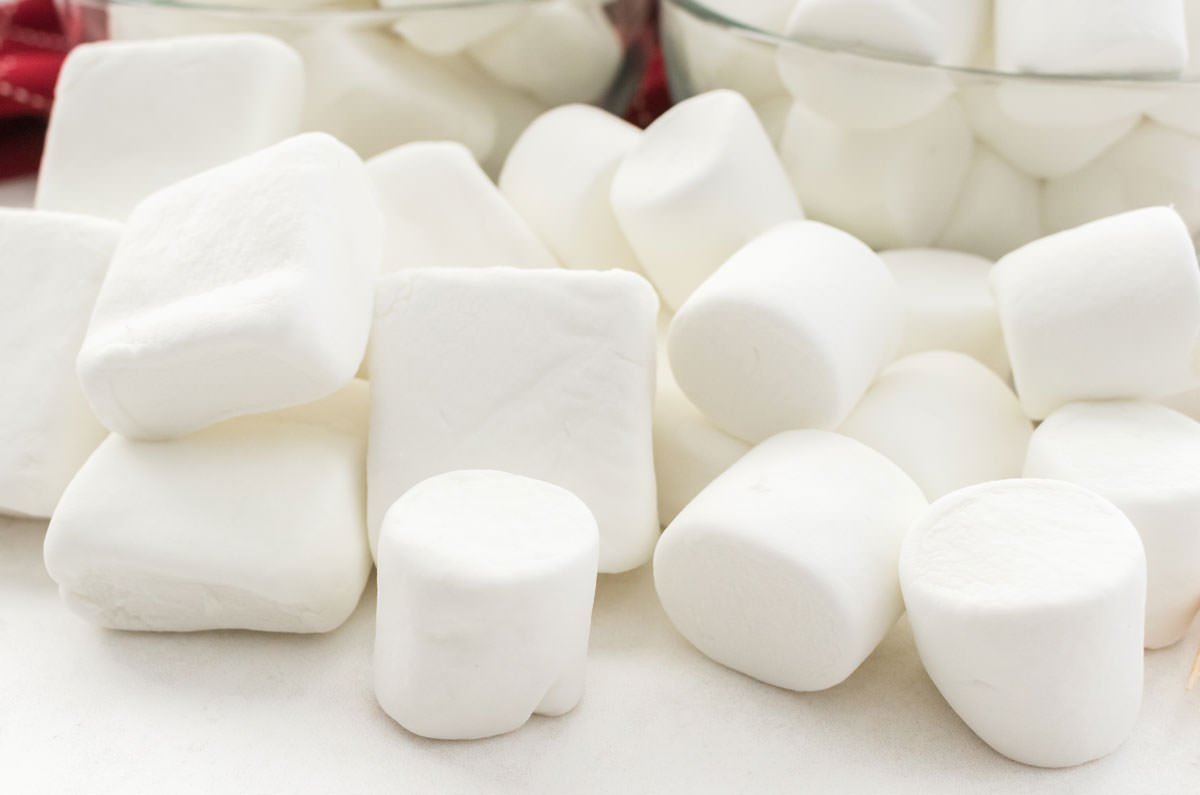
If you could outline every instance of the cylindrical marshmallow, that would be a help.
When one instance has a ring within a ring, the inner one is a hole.
[[[1025,477],[1065,480],[1089,488],[1113,502],[1133,523],[1141,535],[1147,560],[1146,648],[1161,648],[1180,641],[1200,607],[1200,423],[1168,408],[1152,403],[1127,401],[1068,404],[1050,415],[1033,434],[1024,468]]]
[[[1163,397],[1185,391],[1200,382],[1197,366],[1197,338],[1200,333],[1200,270],[1192,241],[1179,215],[1169,208],[1153,207],[1118,215],[1044,238],[1007,255],[995,266],[991,278],[1018,393],[1028,415],[1040,420],[1063,404],[1079,400]]]
[[[719,89],[728,89],[738,92],[753,102],[772,96],[786,93],[776,66],[776,45],[756,39],[736,28],[724,26],[710,19],[698,17],[693,11],[671,3],[663,3],[661,7],[661,22],[664,54],[668,62],[679,67],[671,73],[671,87],[678,97]],[[738,0],[733,0],[737,5],[739,15],[744,4]],[[724,10],[734,16],[734,8]]]
[[[897,577],[898,552],[906,529],[928,505],[917,486],[893,463],[860,443],[827,431],[786,431],[761,444],[727,470],[686,507],[665,531],[654,556],[655,589],[672,624],[700,651],[717,662],[765,682],[791,690],[812,691],[833,687],[849,677],[878,644],[902,613]]]
[[[977,144],[961,190],[948,222],[936,239],[938,247],[975,252],[995,259],[1041,236],[1042,213],[1041,206],[1042,189],[1039,181],[1015,168],[989,148]]]
[[[965,723],[993,749],[1021,763],[1045,767],[1071,767],[1103,756],[1116,749],[1132,731],[1141,703],[1143,680],[1142,639],[1146,581],[1145,557],[1136,530],[1117,508],[1094,492],[1069,483],[1041,480],[1007,480],[969,487],[941,498],[915,523],[904,541],[899,567],[901,585],[918,652],[934,684]]]
[[[415,734],[435,739],[474,739],[510,732],[522,726],[533,713],[555,716],[571,711],[582,697],[591,614],[597,571],[598,537],[596,521],[582,501],[564,489],[545,482],[494,471],[457,471],[434,477],[415,486],[391,507],[384,521],[378,549],[378,601],[374,660],[376,697],[390,717]]]
[[[899,289],[881,259],[864,244],[845,233],[817,222],[799,221],[780,225],[740,250],[691,296],[671,322],[668,345],[671,367],[683,392],[725,431],[755,443],[781,431],[798,428],[833,429],[843,421],[883,365],[892,359],[901,334],[902,316]]]

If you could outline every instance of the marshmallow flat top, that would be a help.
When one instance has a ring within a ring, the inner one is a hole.
[[[984,0],[800,0],[795,5],[785,28],[789,36],[823,40],[885,53],[952,65],[964,65],[975,51],[987,21],[989,3]]]
[[[410,143],[376,156],[366,163],[383,210],[386,229],[383,272],[416,267],[491,267],[558,268],[558,262],[497,189],[464,146],[454,141]]]
[[[175,182],[277,142],[298,131],[304,92],[304,73],[298,53],[276,39],[258,34],[238,33],[151,41],[90,43],[74,48],[65,62],[59,80],[39,178],[36,206],[41,209],[75,212],[122,220],[146,195]]]

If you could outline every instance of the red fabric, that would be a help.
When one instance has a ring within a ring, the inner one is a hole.
[[[40,158],[44,119],[48,116],[58,72],[68,47],[51,0],[0,0],[0,179],[30,173],[36,170]]]
[[[643,34],[645,38],[643,49],[648,54],[648,60],[641,84],[626,115],[627,120],[642,127],[646,126],[668,109],[672,103],[670,96],[662,52],[659,43],[658,7],[656,3],[651,10],[651,18]]]

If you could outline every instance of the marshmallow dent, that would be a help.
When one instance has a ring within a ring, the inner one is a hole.
[[[785,431],[759,445],[708,486],[667,528],[654,555],[654,579],[659,599],[675,628],[702,653],[719,663],[767,683],[792,690],[815,691],[833,687],[851,675],[881,641],[903,611],[897,580],[897,562],[903,533],[928,505],[915,483],[887,458],[855,441],[826,431]]]
[[[969,487],[943,497],[915,522],[904,541],[899,568],[901,586],[918,651],[929,676],[952,708],[979,737],[998,752],[1021,763],[1043,767],[1068,767],[1102,757],[1116,749],[1134,729],[1144,685],[1142,640],[1146,589],[1146,560],[1136,530],[1116,507],[1092,491],[1060,481],[1008,480]]]
[[[433,739],[476,739],[505,733],[521,727],[534,713],[556,717],[572,710],[582,697],[597,567],[598,532],[595,518],[577,496],[549,483],[495,471],[458,471],[435,476],[413,487],[388,510],[380,536],[378,555],[378,599],[374,661],[376,697],[383,709],[409,731]]]

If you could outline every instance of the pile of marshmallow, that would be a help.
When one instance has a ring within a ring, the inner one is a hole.
[[[757,39],[711,23],[668,1],[664,6],[667,55],[676,66],[677,89],[690,94],[727,87],[748,96],[775,139],[810,217],[843,228],[876,248],[927,246],[966,250],[994,259],[1036,238],[1123,211],[1151,205],[1175,205],[1195,236],[1200,230],[1200,85],[1194,59],[1200,59],[1200,3],[1196,0],[1105,0],[1102,13],[1088,0],[699,0],[700,4],[759,29],[823,46],[796,46]],[[889,60],[856,53],[882,53]]]
[[[410,731],[433,738],[482,738],[573,709],[582,696],[596,576],[653,564],[657,593],[673,625],[712,660],[776,686],[811,692],[849,678],[907,608],[920,655],[935,684],[970,727],[1000,752],[1031,765],[1074,765],[1112,752],[1130,732],[1141,701],[1143,649],[1178,642],[1200,605],[1200,423],[1152,401],[1199,387],[1200,271],[1186,224],[1168,207],[1143,208],[1042,239],[992,262],[951,250],[876,252],[847,232],[806,219],[768,135],[745,97],[722,90],[683,101],[644,132],[592,106],[568,105],[540,116],[514,145],[497,187],[460,143],[410,143],[366,161],[323,132],[271,140],[289,121],[275,89],[293,82],[297,56],[270,37],[242,33],[156,43],[89,44],[69,56],[50,130],[36,209],[0,211],[0,372],[0,511],[50,518],[44,562],[70,608],[98,625],[131,630],[329,632],[349,617],[377,566],[376,697]],[[149,67],[175,79],[142,101],[141,127],[120,128],[93,94],[74,89],[95,75],[136,77]],[[213,98],[242,105],[241,114],[208,113]],[[61,211],[69,199],[106,212]]]

